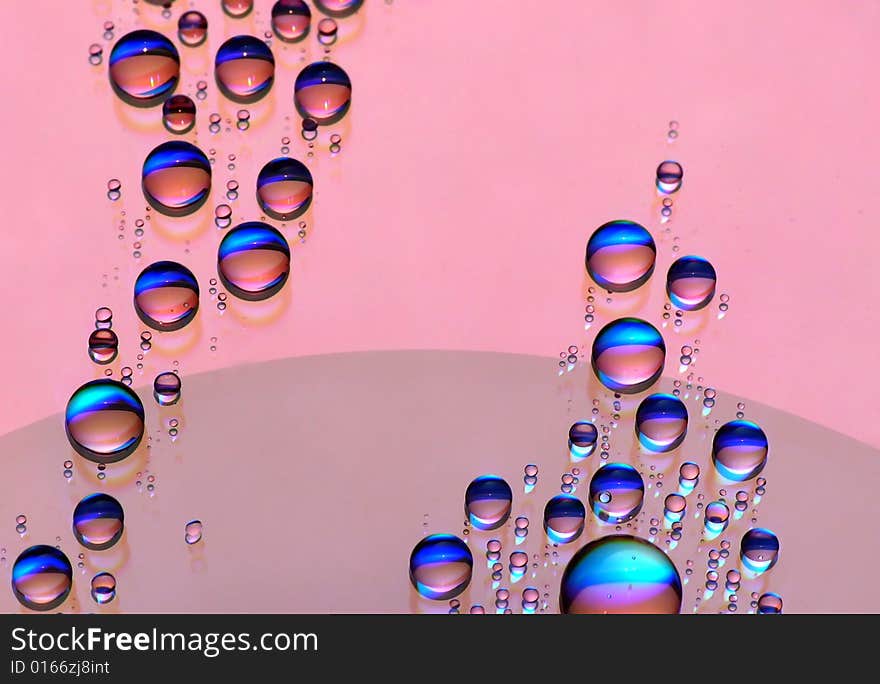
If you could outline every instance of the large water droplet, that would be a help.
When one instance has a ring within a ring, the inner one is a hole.
[[[134,292],[134,307],[140,319],[151,328],[161,331],[174,331],[186,326],[194,319],[199,307],[199,287],[194,275],[185,267],[178,263],[169,261],[161,261],[152,264],[143,270],[135,281]]]
[[[204,204],[210,192],[212,171],[208,158],[199,148],[187,142],[178,140],[164,143],[153,149],[145,159],[142,170],[142,188],[146,199],[152,207],[169,216],[180,216],[192,213]]]
[[[208,22],[205,16],[200,12],[193,10],[189,10],[180,15],[178,22],[178,39],[185,45],[189,47],[196,47],[204,43],[207,37]]]
[[[646,390],[658,380],[663,371],[666,347],[663,338],[654,326],[639,318],[622,318],[607,324],[597,335],[592,346],[592,367],[598,379],[607,388],[623,394],[632,394]]]
[[[112,496],[102,493],[96,493],[85,497],[76,506],[73,513],[73,532],[77,541],[85,547],[92,550],[105,550],[116,544],[121,537],[124,529],[124,514],[121,504]]]
[[[744,420],[736,420],[723,424],[713,437],[712,456],[716,468],[723,477],[735,481],[746,481],[758,475],[766,464],[769,446],[766,435],[757,424]]]
[[[287,281],[290,270],[290,251],[288,243],[281,233],[269,225],[259,222],[248,222],[236,226],[225,235],[218,248],[218,274],[225,287],[235,296],[249,301],[264,300],[279,292]]]
[[[584,528],[586,513],[584,505],[577,497],[567,494],[559,494],[550,499],[545,506],[544,513],[544,528],[550,540],[556,544],[565,544],[575,541],[581,534]]]
[[[409,572],[412,584],[422,596],[435,600],[446,600],[456,597],[466,589],[471,580],[473,561],[473,557],[466,543],[454,535],[444,534],[434,534],[424,538],[415,546],[410,557]]]
[[[640,474],[631,465],[620,463],[606,463],[595,472],[590,483],[589,497],[594,514],[603,521],[616,524],[630,520],[638,514],[642,507],[644,495],[644,483]]]
[[[506,481],[496,475],[484,475],[473,480],[468,486],[465,493],[465,513],[472,526],[481,530],[493,530],[503,525],[510,515],[512,502],[512,490]]]
[[[643,226],[631,221],[620,220],[607,223],[599,227],[592,235],[587,244],[585,261],[587,270],[591,278],[604,289],[614,292],[627,292],[635,289],[647,282],[654,270],[656,253],[656,246],[649,232]]]
[[[173,92],[179,80],[180,72],[180,60],[178,52],[170,40],[161,34],[151,30],[136,30],[121,37],[114,46],[109,56],[109,76],[112,87],[119,97],[129,104],[137,106],[153,106],[160,103]]]
[[[305,0],[277,0],[272,9],[272,27],[275,35],[285,42],[297,42],[306,36],[310,28],[311,12]]]
[[[251,103],[257,101],[269,92],[274,81],[275,61],[272,51],[262,40],[252,36],[240,35],[229,39],[220,46],[215,59],[215,76],[218,86],[225,96],[237,103]]]
[[[286,221],[299,217],[307,210],[312,200],[313,186],[313,178],[307,167],[299,161],[291,158],[283,157],[272,160],[264,165],[257,177],[257,197],[260,207],[271,217],[277,220]]]
[[[683,256],[675,261],[668,270],[666,287],[669,298],[673,305],[682,310],[691,311],[702,309],[710,303],[715,293],[717,276],[714,268],[710,262],[700,256]]]
[[[47,545],[38,545],[27,548],[19,555],[12,568],[12,586],[15,597],[22,605],[31,610],[44,611],[52,610],[62,604],[70,592],[72,585],[72,567],[64,552]]]
[[[294,87],[294,100],[299,113],[303,116],[324,125],[334,123],[344,116],[351,104],[352,86],[347,73],[339,66],[331,62],[321,61],[306,66],[297,76]]]
[[[99,379],[85,384],[74,392],[67,405],[65,415],[65,429],[70,444],[80,455],[96,463],[109,463],[119,461],[133,452],[141,442],[144,431],[144,407],[137,395],[122,383],[107,379]]]
[[[638,439],[644,448],[659,453],[671,451],[681,445],[687,433],[688,415],[686,407],[680,399],[672,395],[658,393],[646,397],[639,405],[636,413],[635,428]]]

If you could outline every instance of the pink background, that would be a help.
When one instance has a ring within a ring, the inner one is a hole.
[[[422,348],[494,350],[553,355],[570,344],[583,344],[583,246],[592,229],[606,220],[628,217],[659,233],[652,183],[655,164],[668,156],[682,161],[686,175],[670,224],[684,252],[704,254],[717,266],[720,290],[732,296],[729,317],[704,335],[699,372],[717,387],[794,413],[880,446],[880,426],[863,394],[880,380],[874,352],[880,324],[874,268],[878,219],[873,195],[880,144],[874,132],[880,101],[866,67],[880,57],[872,29],[880,18],[877,3],[748,2],[712,8],[701,2],[571,3],[547,6],[498,0],[438,2],[368,0],[362,13],[343,22],[332,57],[347,69],[354,83],[354,106],[344,122],[321,135],[312,166],[317,185],[306,244],[297,247],[287,309],[266,333],[229,314],[221,321],[206,300],[198,334],[181,363],[188,373],[271,358],[355,350]],[[260,164],[278,154],[282,135],[293,137],[291,156],[305,156],[291,97],[301,46],[275,50],[279,66],[274,90],[253,112],[251,130],[208,135],[207,115],[214,110],[233,117],[237,106],[218,101],[209,68],[222,35],[267,29],[270,1],[257,0],[258,12],[243,20],[228,20],[211,1],[193,3],[211,18],[210,41],[198,50],[181,48],[185,66],[180,91],[193,94],[199,77],[212,84],[198,124],[200,145],[218,149],[213,199],[178,239],[174,220],[147,231],[140,263],[131,258],[134,219],[144,214],[138,172],[148,149],[167,139],[156,110],[136,111],[118,102],[106,84],[106,67],[87,64],[87,45],[101,38],[103,20],[114,19],[117,37],[136,25],[130,2],[82,4],[36,0],[7,6],[0,39],[20,66],[0,73],[3,91],[16,99],[0,113],[6,136],[0,182],[4,198],[4,296],[9,313],[0,351],[6,360],[1,433],[61,410],[73,388],[93,373],[84,351],[95,307],[112,305],[130,366],[138,343],[130,303],[132,278],[150,259],[177,258],[193,268],[206,291],[219,238],[209,216],[228,177],[242,184],[233,220],[258,218],[252,185]],[[167,22],[156,8],[140,2],[140,23],[174,34],[181,3]],[[105,183],[114,176],[123,182],[123,199],[113,205],[105,197]],[[642,311],[661,313],[663,287],[657,282]],[[330,131],[343,135],[342,153],[332,159],[326,149]],[[670,238],[659,243],[658,276],[671,261]],[[116,240],[118,211],[129,212],[125,240]],[[680,121],[680,139],[666,143],[667,121]],[[303,45],[312,59],[320,54],[313,33]],[[238,154],[237,171],[225,171],[228,153]],[[216,354],[207,351],[211,335],[221,337]]]

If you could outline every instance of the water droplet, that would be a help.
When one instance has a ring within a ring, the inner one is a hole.
[[[685,462],[680,466],[679,473],[679,481],[681,489],[685,492],[689,492],[693,490],[698,482],[700,473],[700,469],[698,464],[691,462]]]
[[[248,103],[255,102],[268,93],[273,84],[275,71],[275,60],[271,49],[261,40],[252,36],[241,35],[231,38],[223,43],[217,53],[215,61],[215,78],[222,93],[232,101],[240,103]]]
[[[193,100],[186,95],[179,94],[172,96],[165,100],[163,107],[163,124],[168,131],[174,134],[184,134],[190,131],[194,127],[196,119],[196,106]]]
[[[207,38],[208,22],[205,16],[200,12],[193,10],[189,10],[180,15],[178,22],[178,37],[181,43],[189,47],[196,47],[202,45]]]
[[[411,581],[418,593],[427,598],[435,600],[446,600],[456,597],[466,589],[471,580],[473,561],[472,554],[466,543],[456,536],[447,534],[434,534],[426,537],[417,543],[410,556],[409,571]]]
[[[254,4],[254,0],[221,0],[221,6],[224,12],[229,16],[233,18],[242,18],[248,15],[253,10]]]
[[[658,191],[664,194],[671,194],[676,192],[681,188],[683,177],[683,167],[677,162],[668,160],[663,162],[657,167],[656,174],[656,184]]]
[[[581,534],[584,528],[586,513],[584,505],[577,497],[567,494],[559,494],[550,499],[545,506],[544,513],[544,528],[549,539],[556,544],[565,544],[575,541]]]
[[[496,475],[484,475],[473,480],[468,486],[465,493],[465,513],[470,523],[474,528],[482,530],[491,530],[496,529],[504,524],[510,515],[513,495],[510,487],[506,481]]]
[[[356,12],[363,4],[363,0],[315,0],[315,3],[319,10],[325,14],[337,17],[346,17]]]
[[[695,311],[703,308],[709,304],[714,296],[717,278],[715,270],[711,263],[702,257],[694,256],[685,256],[677,259],[670,267],[667,274],[666,290],[670,300],[674,306],[685,311]]]
[[[159,261],[145,268],[136,279],[134,287],[134,308],[143,323],[156,330],[167,332],[177,330],[184,327],[194,319],[199,307],[199,287],[194,275],[185,267],[178,263],[170,261]]]
[[[124,515],[122,507],[116,499],[104,493],[96,493],[85,497],[76,506],[73,513],[73,532],[77,541],[85,547],[92,550],[105,550],[116,544],[123,534],[124,526]]]
[[[228,228],[232,222],[232,210],[230,206],[226,204],[220,204],[215,208],[214,217],[215,215],[214,221],[217,228],[222,229]]]
[[[185,525],[185,541],[189,546],[197,543],[202,539],[203,525],[200,520],[192,520]]]
[[[286,42],[297,42],[306,36],[310,28],[311,12],[305,0],[277,0],[272,9],[272,28],[276,36]]]
[[[649,232],[643,226],[631,221],[620,220],[606,223],[598,228],[592,235],[587,244],[585,261],[587,270],[591,278],[604,289],[614,292],[629,292],[639,287],[649,279],[654,270],[656,254],[656,246]]]
[[[303,214],[311,204],[313,189],[313,178],[307,167],[297,160],[285,157],[281,157],[268,162],[260,171],[257,180],[257,199],[262,210],[268,215],[276,220],[285,221],[293,219]]]
[[[685,497],[678,494],[669,494],[664,501],[664,517],[671,522],[679,522],[684,518],[686,507],[686,501]]]
[[[145,159],[142,170],[142,187],[145,197],[150,205],[161,213],[171,216],[181,216],[193,213],[207,200],[211,185],[211,170],[209,160],[199,148],[185,141],[169,141],[153,149]]]
[[[595,540],[580,549],[568,563],[561,580],[559,606],[563,614],[616,613],[649,613],[672,614],[680,612],[682,597],[682,583],[676,567],[665,553],[648,541],[628,535],[612,535]]]
[[[755,574],[760,574],[769,570],[775,565],[779,558],[780,545],[778,537],[770,530],[763,528],[752,528],[743,535],[740,546],[740,557],[744,566]]]
[[[118,336],[110,329],[97,329],[90,334],[88,341],[88,355],[95,364],[104,365],[111,363],[116,359],[118,352]]]
[[[70,592],[72,585],[72,566],[64,553],[53,547],[46,545],[30,546],[17,557],[12,569],[12,586],[15,597],[26,608],[38,611],[52,610],[62,604]]]
[[[281,233],[267,224],[255,221],[241,224],[232,229],[225,235],[218,248],[218,274],[223,285],[235,296],[245,300],[252,301],[267,299],[282,289],[288,278],[290,270],[290,252],[288,243]]]
[[[616,524],[631,520],[638,514],[642,507],[644,495],[644,483],[640,474],[631,465],[620,463],[606,463],[595,472],[590,483],[589,497],[594,514],[603,521]]]
[[[180,60],[178,52],[170,40],[161,34],[151,30],[136,30],[121,37],[112,48],[109,59],[109,76],[111,84],[116,94],[128,104],[144,107],[157,105],[173,92],[179,80],[180,72]]]
[[[342,118],[350,107],[352,90],[351,82],[344,69],[331,62],[324,61],[313,63],[305,67],[297,76],[294,87],[294,99],[297,109],[304,118],[308,118],[325,125],[333,123]]]
[[[96,603],[100,605],[104,605],[111,602],[116,596],[116,580],[114,576],[107,572],[102,572],[95,575],[91,581],[91,596]]]
[[[782,597],[778,594],[769,592],[763,594],[757,599],[756,610],[757,614],[782,614],[783,610],[783,602]]]
[[[99,43],[94,43],[89,46],[89,63],[95,66],[102,64],[103,54],[103,48]]]
[[[318,42],[325,46],[333,45],[336,42],[338,29],[337,23],[331,18],[323,18],[318,24]]]
[[[159,406],[170,406],[175,404],[179,401],[181,394],[181,381],[178,375],[173,372],[162,372],[155,377],[153,387],[153,395]]]
[[[717,535],[724,531],[729,523],[730,513],[728,506],[723,501],[710,502],[705,508],[704,515],[704,524],[707,531],[712,535]]]
[[[716,468],[723,477],[738,482],[749,480],[759,474],[766,464],[769,445],[765,434],[759,426],[752,422],[744,420],[735,420],[722,425],[713,437],[712,456]]]
[[[137,395],[121,383],[106,378],[87,382],[74,392],[67,405],[65,416],[65,430],[71,446],[86,459],[98,463],[111,463],[121,460],[133,452],[140,443],[144,432],[144,408]]]
[[[635,420],[635,431],[641,445],[646,449],[653,452],[663,453],[676,449],[684,440],[687,432],[688,420],[687,409],[682,401],[673,395],[656,393],[646,397],[638,407]]]
[[[662,373],[665,360],[666,347],[661,335],[652,325],[638,318],[622,318],[607,324],[597,335],[592,346],[592,367],[597,377],[605,387],[622,394],[632,394],[646,390],[658,380]]]

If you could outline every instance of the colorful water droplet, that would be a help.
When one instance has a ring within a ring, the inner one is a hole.
[[[678,571],[667,555],[648,541],[628,535],[612,535],[595,540],[578,550],[568,563],[561,579],[559,606],[562,614],[592,614],[615,613],[650,614],[674,614],[680,612],[682,597],[682,585]]]
[[[12,568],[12,589],[17,600],[26,608],[37,611],[49,611],[62,604],[69,594],[72,586],[72,567],[66,555],[60,550],[48,545],[36,545],[28,548],[19,555]]]
[[[180,135],[188,132],[194,127],[196,119],[196,106],[194,101],[186,95],[178,94],[170,97],[163,103],[163,124],[169,132]]]
[[[178,21],[178,37],[181,43],[189,47],[196,47],[202,45],[207,38],[208,22],[205,16],[200,12],[194,10],[190,10],[181,14]]]
[[[249,103],[257,101],[269,92],[274,81],[275,61],[272,51],[263,41],[253,36],[241,35],[229,39],[220,46],[215,59],[215,76],[218,86],[223,94],[232,101],[240,103]]]
[[[203,525],[201,521],[196,519],[187,523],[185,527],[185,541],[189,546],[197,543],[202,539]]]
[[[338,28],[336,21],[331,18],[323,18],[318,24],[318,42],[325,46],[333,45],[337,40]]]
[[[510,487],[504,479],[494,475],[485,475],[477,478],[468,485],[465,494],[465,513],[469,521],[474,528],[482,530],[491,530],[496,529],[504,524],[510,515],[513,495]]]
[[[631,465],[620,463],[607,463],[599,468],[594,474],[590,483],[589,497],[594,514],[603,521],[616,524],[633,519],[642,508],[644,496],[644,483],[640,474]]]
[[[277,0],[272,9],[272,28],[276,36],[286,42],[297,42],[307,35],[310,27],[311,17],[311,12],[307,3],[302,0]]]
[[[107,329],[96,329],[90,335],[88,341],[88,353],[91,360],[95,363],[101,365],[105,365],[113,362],[116,358],[118,354],[118,336],[109,328]]]
[[[77,541],[85,547],[92,550],[105,550],[116,544],[121,537],[124,529],[124,514],[121,504],[113,497],[103,493],[96,493],[85,497],[77,505],[73,513],[73,532]]]
[[[410,558],[409,573],[412,584],[422,596],[435,600],[446,600],[456,597],[466,589],[471,580],[473,563],[472,553],[465,542],[456,536],[447,534],[433,534],[422,539],[414,548]]]
[[[224,286],[235,296],[248,301],[265,300],[280,291],[288,279],[290,271],[290,250],[287,241],[279,231],[264,223],[255,221],[241,224],[232,229],[225,235],[218,248],[218,275]]]
[[[192,213],[204,204],[210,192],[212,174],[209,160],[199,148],[187,142],[178,140],[164,143],[153,149],[145,159],[142,170],[142,187],[145,197],[151,206],[161,213],[171,216],[182,216]]]
[[[672,523],[681,521],[684,518],[686,509],[686,499],[682,495],[673,493],[667,496],[664,501],[664,515],[667,520]]]
[[[704,526],[710,535],[716,536],[725,530],[729,522],[730,516],[730,512],[728,507],[723,501],[710,502],[705,508],[704,513]]]
[[[699,465],[693,462],[685,462],[680,466],[679,473],[679,480],[680,488],[684,493],[688,493],[693,490],[699,481],[700,471]]]
[[[553,544],[565,544],[575,541],[581,534],[584,528],[586,513],[584,504],[575,496],[568,494],[559,494],[550,499],[545,506],[544,513],[544,530]]]
[[[618,220],[603,224],[591,236],[587,244],[585,261],[587,270],[591,278],[604,289],[614,292],[627,292],[638,288],[650,278],[654,270],[656,255],[656,246],[649,232],[642,226],[634,222],[625,220]]]
[[[141,321],[153,329],[166,332],[180,329],[190,323],[195,317],[199,307],[199,287],[195,277],[190,270],[178,263],[170,261],[160,261],[152,264],[144,269],[135,281],[134,290],[134,308]]]
[[[715,270],[710,262],[700,256],[684,256],[673,262],[668,271],[666,285],[667,295],[674,306],[685,311],[695,311],[703,308],[709,304],[714,297],[717,279]]]
[[[661,453],[673,450],[680,446],[686,437],[688,422],[687,408],[681,400],[673,395],[657,393],[646,397],[639,405],[636,413],[635,424],[636,435],[644,448],[651,451]]]
[[[181,381],[179,376],[173,372],[162,372],[155,377],[153,385],[153,395],[158,405],[163,406],[170,406],[175,404],[179,401],[181,394]]]
[[[116,578],[108,572],[100,572],[92,578],[91,587],[92,599],[100,606],[106,605],[116,598]]]
[[[314,0],[318,9],[325,14],[337,17],[344,17],[349,16],[357,11],[363,5],[363,0]]]
[[[67,405],[65,415],[65,430],[71,446],[86,459],[98,463],[111,463],[121,460],[133,452],[140,443],[144,432],[144,407],[137,395],[122,383],[104,378],[85,383],[73,393]]]
[[[769,570],[778,562],[780,547],[779,538],[770,530],[763,528],[752,528],[743,535],[740,547],[740,557],[744,567],[756,574],[760,574]]]
[[[128,104],[145,107],[157,105],[173,92],[179,80],[180,74],[180,60],[178,52],[173,43],[160,33],[150,30],[136,30],[121,37],[112,48],[109,59],[109,79],[116,94]]]
[[[598,438],[598,431],[596,427],[593,423],[586,421],[577,421],[570,426],[568,437],[568,441],[570,453],[573,458],[581,459],[589,457],[595,450]]]
[[[351,103],[352,85],[347,73],[333,62],[321,61],[306,66],[297,76],[294,87],[294,100],[299,113],[304,117],[323,125],[331,124],[341,119],[349,109]]]
[[[756,611],[757,614],[782,614],[783,610],[783,602],[782,598],[779,594],[768,592],[761,595],[757,600]]]
[[[224,12],[229,16],[236,19],[245,17],[253,10],[254,4],[254,0],[221,0],[221,6]]]
[[[663,194],[672,194],[678,191],[682,185],[683,175],[683,168],[678,162],[668,160],[663,162],[657,167],[656,174],[656,185],[659,192]]]
[[[769,446],[766,435],[757,424],[744,420],[734,420],[721,426],[713,438],[712,457],[716,468],[723,477],[733,481],[746,481],[758,475],[766,464]]]
[[[633,394],[646,390],[660,378],[664,367],[666,347],[663,338],[654,326],[639,318],[622,318],[607,324],[597,335],[592,346],[592,367],[597,377],[605,387],[621,394]]]
[[[312,200],[313,188],[313,177],[307,167],[299,161],[288,157],[279,157],[264,165],[258,175],[257,182],[257,200],[262,210],[268,215],[276,220],[285,221],[297,218],[307,210]]]

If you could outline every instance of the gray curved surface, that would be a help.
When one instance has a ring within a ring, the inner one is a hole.
[[[12,563],[22,549],[36,543],[60,544],[75,565],[82,551],[85,568],[75,571],[75,590],[61,610],[87,612],[446,612],[448,605],[419,598],[408,583],[407,568],[411,547],[428,532],[462,533],[464,488],[473,477],[490,472],[504,476],[515,489],[514,514],[531,518],[530,533],[524,545],[514,547],[511,524],[493,533],[473,532],[468,538],[475,557],[474,581],[460,602],[489,605],[494,598],[484,557],[485,541],[496,535],[504,542],[503,562],[515,547],[539,558],[537,574],[511,586],[511,606],[518,611],[520,590],[530,584],[550,592],[548,612],[555,612],[558,580],[568,556],[586,541],[614,530],[592,519],[580,540],[544,568],[545,539],[540,517],[545,501],[559,490],[560,476],[574,465],[582,470],[577,496],[584,496],[599,456],[572,465],[566,446],[571,421],[589,417],[593,398],[600,399],[601,421],[607,423],[613,400],[583,363],[561,377],[554,359],[479,352],[396,351],[304,357],[239,367],[183,378],[183,399],[178,406],[159,409],[145,387],[139,390],[146,406],[149,439],[127,460],[108,467],[106,481],[98,481],[95,466],[76,455],[66,442],[60,414],[0,438],[6,476],[0,501],[0,545],[7,550],[1,569],[0,611],[23,612],[8,588]],[[779,564],[760,578],[743,582],[741,610],[748,608],[749,592],[771,590],[783,594],[786,612],[880,612],[880,599],[871,591],[878,551],[875,539],[861,530],[880,514],[875,488],[880,469],[880,451],[776,409],[749,402],[745,417],[761,424],[770,440],[767,493],[757,507],[757,524],[775,530],[783,543]],[[682,460],[696,460],[704,468],[700,487],[690,497],[684,538],[670,554],[682,574],[692,559],[694,575],[685,587],[684,612],[692,612],[703,585],[708,550],[729,538],[732,554],[722,572],[736,565],[740,536],[750,525],[751,512],[712,542],[700,543],[701,521],[692,517],[699,492],[710,502],[724,485],[714,476],[709,459],[712,428],[735,417],[737,398],[718,393],[716,408],[704,419],[693,395],[686,400],[692,418],[688,438],[671,456],[656,459],[640,451],[633,433],[633,414],[639,398],[625,398],[618,427],[611,429],[611,458],[640,466],[650,487],[634,533],[648,537],[648,518],[659,517]],[[75,502],[92,491],[106,491],[121,500],[126,512],[126,534],[116,548],[100,553],[79,548],[69,528]],[[88,579],[101,569],[115,572],[119,589],[117,601],[99,609],[89,598]],[[184,544],[184,524],[195,517],[204,521],[204,539],[192,548]],[[538,486],[525,495],[521,475],[527,462],[540,466]],[[28,534],[19,538],[14,529],[15,515],[27,515]],[[700,610],[717,611],[725,606],[718,591]],[[659,493],[649,477],[653,465],[668,486]],[[69,458],[75,462],[73,481],[64,480],[62,462]],[[170,418],[180,420],[180,433],[173,443],[167,432]],[[148,475],[156,476],[153,496],[146,489]],[[671,379],[663,379],[654,390],[671,389]]]

